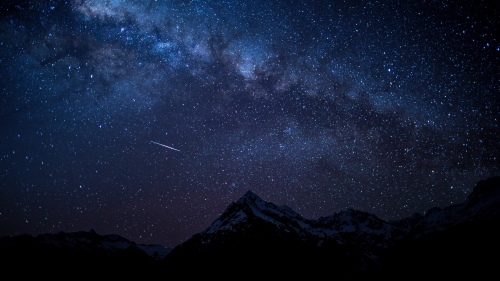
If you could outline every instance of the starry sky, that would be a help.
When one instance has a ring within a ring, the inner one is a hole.
[[[286,204],[307,218],[316,218],[351,208],[373,213],[385,220],[400,219],[435,206],[443,207],[464,201],[477,181],[500,173],[499,111],[500,107],[500,5],[498,1],[360,1],[265,0],[225,1],[182,0],[165,1],[111,0],[21,1],[6,0],[0,6],[0,236],[95,229],[100,234],[115,233],[139,243],[157,243],[173,247],[210,225],[227,206],[249,190],[279,205]]]

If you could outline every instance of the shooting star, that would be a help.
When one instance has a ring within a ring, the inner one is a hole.
[[[150,141],[151,143],[155,144],[171,149],[176,151],[181,152],[181,151],[175,148],[159,143],[158,142]]]

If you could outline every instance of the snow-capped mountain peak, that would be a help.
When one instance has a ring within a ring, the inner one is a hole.
[[[241,203],[260,204],[265,204],[265,201],[263,200],[256,194],[250,190],[249,190],[237,201],[237,203]]]
[[[403,220],[387,222],[370,213],[350,209],[314,220],[306,219],[287,206],[278,206],[271,202],[267,202],[251,191],[246,192],[239,200],[230,204],[220,217],[213,222],[208,228],[179,246],[179,250],[189,248],[203,252],[205,247],[211,248],[215,247],[219,248],[228,241],[235,244],[259,243],[264,238],[279,241],[302,241],[320,248],[324,245],[347,245],[351,247],[364,249],[366,254],[377,256],[373,253],[400,243],[399,241],[423,237],[465,221],[470,221],[492,217],[498,217],[500,202],[500,187],[500,178],[492,178],[478,184],[472,194],[464,203],[441,209],[437,208],[430,211],[424,216],[418,214]]]
[[[196,236],[201,238],[203,244],[209,243],[215,239],[225,235],[234,234],[243,235],[248,229],[257,227],[257,225],[279,236],[290,235],[300,239],[305,239],[322,241],[326,239],[334,240],[343,244],[368,244],[373,243],[379,246],[387,247],[396,239],[401,238],[406,231],[402,228],[391,224],[380,219],[376,215],[350,209],[340,212],[328,217],[315,220],[307,220],[287,206],[278,206],[271,202],[267,202],[251,191],[248,191],[238,200],[230,205],[218,219],[213,222],[211,226]]]
[[[286,222],[293,220],[304,220],[301,216],[295,212],[290,208],[286,206],[278,206],[273,203],[267,202],[262,199],[250,190],[235,203],[231,203],[222,215],[207,229],[203,233],[208,234],[220,231],[225,232],[229,231],[233,232],[238,230],[252,222],[258,220],[273,224],[279,227],[285,227]]]

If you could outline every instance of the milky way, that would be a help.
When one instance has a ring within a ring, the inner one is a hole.
[[[287,205],[307,218],[318,218],[349,208],[370,212],[385,220],[397,219],[438,206],[442,207],[463,201],[477,181],[499,173],[500,155],[499,125],[500,91],[500,4],[475,1],[252,1],[190,1],[77,0],[71,1],[3,1],[0,5],[0,235],[96,229],[99,234],[116,233],[140,243],[158,243],[173,247],[209,225],[232,202],[251,189],[265,200]],[[181,150],[175,151],[154,143]]]

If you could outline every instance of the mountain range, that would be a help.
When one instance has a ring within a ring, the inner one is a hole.
[[[15,268],[22,265],[28,268],[36,268],[37,275],[57,276],[61,267],[69,268],[83,276],[94,276],[97,272],[113,277],[121,276],[126,277],[148,278],[163,273],[202,276],[220,275],[225,277],[237,272],[245,277],[252,276],[299,277],[324,277],[342,279],[355,279],[373,277],[399,279],[409,274],[413,277],[461,277],[486,278],[494,273],[499,261],[497,254],[500,249],[498,226],[500,222],[500,177],[493,177],[477,183],[473,191],[463,203],[443,208],[432,208],[423,215],[419,214],[398,221],[385,221],[370,213],[350,209],[314,220],[304,218],[287,206],[279,206],[263,200],[251,191],[232,204],[207,228],[173,249],[169,249],[158,245],[139,245],[117,235],[99,235],[93,231],[87,232],[45,234],[34,237],[27,235],[0,238],[0,254],[7,263],[5,268]],[[31,275],[30,270],[20,274]]]

